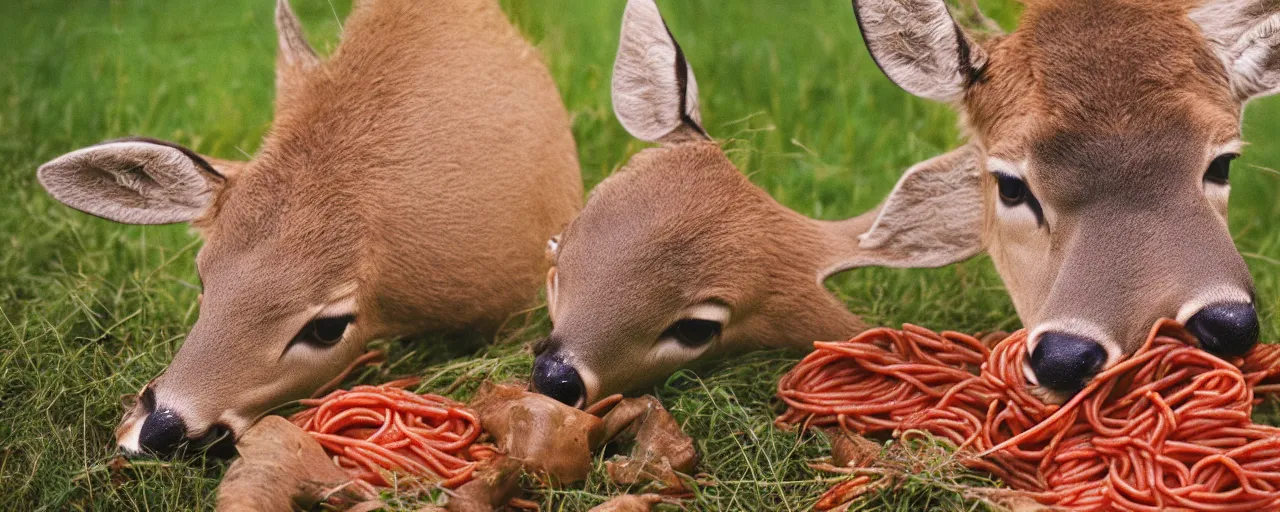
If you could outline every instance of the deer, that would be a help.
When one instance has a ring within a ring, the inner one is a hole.
[[[1280,2],[1273,0],[1026,0],[1017,28],[1012,33],[969,31],[955,21],[943,0],[852,0],[852,6],[867,49],[885,76],[910,94],[954,106],[982,171],[973,176],[967,168],[951,170],[955,187],[945,195],[917,197],[927,217],[902,219],[913,226],[913,236],[942,240],[929,263],[964,260],[980,251],[989,254],[1029,335],[1024,372],[1033,391],[1058,402],[1075,393],[1102,371],[1136,352],[1153,322],[1165,316],[1181,322],[1206,351],[1224,357],[1243,355],[1257,343],[1259,332],[1256,295],[1248,267],[1234,244],[1227,223],[1231,163],[1243,150],[1241,124],[1247,102],[1280,91]],[[914,178],[907,175],[889,197],[892,202]],[[964,218],[966,225],[945,225],[930,219]]]
[[[822,285],[830,275],[860,266],[946,265],[938,250],[960,242],[913,236],[904,220],[927,217],[915,199],[935,195],[970,198],[950,192],[978,174],[977,152],[967,146],[912,166],[905,174],[914,177],[899,194],[876,209],[848,220],[828,221],[811,219],[781,205],[739,171],[702,126],[695,74],[653,0],[630,0],[625,7],[611,90],[615,117],[632,136],[658,145],[643,150],[592,190],[584,207],[563,232],[550,240],[547,250],[552,263],[546,278],[546,302],[553,327],[550,335],[536,343],[531,385],[538,391],[568,405],[584,407],[614,393],[630,392],[659,381],[677,370],[737,353],[768,348],[812,350],[814,340],[847,339],[868,326]],[[955,218],[937,220],[960,228],[979,220],[976,207]],[[971,176],[956,176],[956,169],[969,169]]]
[[[368,341],[439,333],[447,337],[492,336],[509,316],[530,306],[538,298],[546,270],[545,241],[563,228],[582,205],[582,183],[568,115],[542,57],[511,24],[495,0],[366,0],[355,3],[335,52],[323,59],[310,46],[287,0],[277,0],[274,19],[277,32],[274,121],[255,156],[240,162],[204,156],[175,143],[138,137],[113,140],[67,153],[39,167],[38,180],[55,199],[81,212],[126,224],[189,223],[204,241],[194,260],[203,287],[197,318],[168,368],[144,387],[116,430],[116,441],[125,454],[171,455],[226,445],[270,409],[310,395],[362,357]]]

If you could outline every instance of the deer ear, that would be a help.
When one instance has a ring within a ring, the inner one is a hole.
[[[1226,68],[1232,88],[1238,100],[1243,101],[1280,92],[1280,4],[1273,1],[1247,0],[1219,0],[1209,2],[1192,12],[1191,16],[1199,25]]]
[[[905,173],[880,207],[878,215],[868,231],[859,236],[859,246],[854,257],[840,265],[838,270],[867,266],[880,266],[904,268],[927,268],[943,266],[968,259],[982,251],[983,206],[981,174],[978,151],[969,144],[951,152],[915,165]]]
[[[693,71],[687,62],[679,45],[669,31],[654,0],[629,0],[624,12],[619,45],[612,82],[612,101],[616,116],[627,131],[641,140],[667,143],[694,138],[710,139],[701,126],[697,86]]]
[[[853,7],[866,45],[873,59],[888,78],[905,90],[917,96],[940,101],[951,102],[958,101],[986,62],[986,53],[953,20],[943,0],[853,0]]]
[[[201,216],[210,203],[217,189],[224,183],[228,173],[238,169],[239,163],[216,160],[222,171],[214,167],[209,160],[182,146],[158,140],[136,138],[112,141],[71,152],[41,166],[38,171],[38,181],[54,198],[68,206],[92,215],[127,224],[163,224],[192,221]]]
[[[307,41],[302,29],[301,24],[291,9],[288,0],[277,0],[275,14],[275,21],[278,39],[278,47],[276,69],[277,89],[288,89],[298,76],[320,65],[320,59]]]

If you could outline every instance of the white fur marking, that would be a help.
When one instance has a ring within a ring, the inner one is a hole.
[[[593,372],[582,365],[576,364],[570,357],[566,362],[572,366],[578,374],[584,386],[585,394],[582,402],[577,405],[591,404],[596,400],[603,397],[598,396],[600,389],[600,381],[598,376]]]
[[[118,435],[116,440],[119,447],[124,450],[127,454],[134,455],[142,453],[139,440],[141,426],[146,416],[138,418],[129,418],[130,423],[123,434]]]
[[[725,305],[713,302],[705,302],[688,308],[681,316],[682,318],[704,320],[717,322],[723,326],[727,325],[729,321],[731,312],[729,308]]]
[[[336,288],[332,296],[334,297],[329,304],[320,307],[315,316],[320,317],[334,317],[352,315],[357,314],[357,307],[355,293],[357,286],[355,282]]]
[[[1193,299],[1184,304],[1179,310],[1175,319],[1185,325],[1188,320],[1202,309],[1210,305],[1224,303],[1253,303],[1248,293],[1238,288],[1227,286],[1218,286],[1201,292]]]
[[[1011,162],[1011,161],[995,157],[988,157],[987,162],[987,171],[993,172],[1015,177],[1025,180],[1027,163],[1025,160],[1019,163]]]
[[[1109,336],[1097,325],[1081,319],[1064,319],[1045,323],[1032,329],[1028,334],[1026,346],[1026,354],[1023,364],[1023,375],[1031,385],[1031,393],[1047,403],[1064,403],[1068,397],[1050,389],[1040,386],[1034,372],[1030,366],[1030,355],[1034,350],[1041,335],[1046,332],[1057,332],[1081,336],[1098,342],[1108,354],[1107,362],[1103,365],[1103,370],[1110,368],[1122,360],[1125,356],[1113,338]]]
[[[558,272],[557,268],[553,266],[548,271],[546,287],[546,296],[548,311],[548,315],[553,323],[556,321],[556,306],[558,295]]]

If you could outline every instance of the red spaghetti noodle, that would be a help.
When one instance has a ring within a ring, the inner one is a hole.
[[[778,425],[798,425],[804,428],[839,426],[864,434],[923,431],[955,443],[966,466],[994,474],[1043,503],[1075,510],[1160,510],[1247,511],[1280,510],[1280,428],[1254,424],[1250,418],[1256,392],[1275,392],[1280,371],[1280,346],[1260,346],[1243,359],[1224,361],[1192,346],[1191,339],[1175,322],[1163,321],[1154,326],[1146,343],[1134,356],[1105,371],[1063,406],[1045,404],[1028,391],[1023,371],[1026,332],[1018,332],[989,349],[973,337],[951,332],[939,334],[907,324],[902,331],[877,328],[846,342],[822,343],[779,382],[778,395],[790,408],[777,419]]]
[[[473,444],[481,434],[480,422],[475,415],[461,404],[437,395],[419,395],[402,388],[415,382],[410,380],[393,382],[377,386],[361,385],[348,390],[336,390],[321,398],[304,400],[302,404],[311,407],[294,415],[290,420],[316,439],[334,459],[336,464],[351,473],[353,477],[371,486],[390,486],[393,473],[420,478],[425,482],[453,488],[470,480],[478,461],[493,454],[489,447]]]

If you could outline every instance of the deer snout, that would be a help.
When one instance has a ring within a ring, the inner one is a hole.
[[[201,452],[214,457],[227,458],[234,455],[234,437],[227,427],[217,424],[210,426],[203,434],[196,436],[189,436],[186,421],[173,409],[161,408],[147,415],[138,431],[137,445],[143,452],[162,457],[179,456]]]
[[[586,391],[585,385],[578,371],[561,356],[558,351],[549,351],[541,354],[535,360],[532,379],[536,391],[568,405],[575,407],[581,407],[585,405]]]
[[[1084,387],[1096,374],[1102,370],[1108,358],[1107,352],[1099,342],[1085,337],[1066,333],[1049,331],[1041,333],[1037,336],[1029,361],[1029,367],[1039,385],[1053,391],[1066,395],[1073,395]]]
[[[186,426],[180,417],[173,411],[169,409],[161,409],[153,412],[145,418],[139,432],[138,442],[140,447],[147,452],[166,455],[174,452],[186,438]]]
[[[1197,312],[1186,321],[1186,328],[1200,340],[1201,347],[1213,354],[1225,357],[1242,356],[1258,343],[1260,327],[1255,306],[1251,303],[1229,302],[1208,305]]]
[[[148,454],[161,457],[181,456],[201,452],[216,457],[226,458],[234,455],[234,438],[231,429],[221,424],[209,425],[203,432],[193,435],[189,423],[178,409],[157,405],[154,391],[148,387],[140,396],[140,400],[133,410],[129,412],[117,433],[117,442],[130,454]]]

